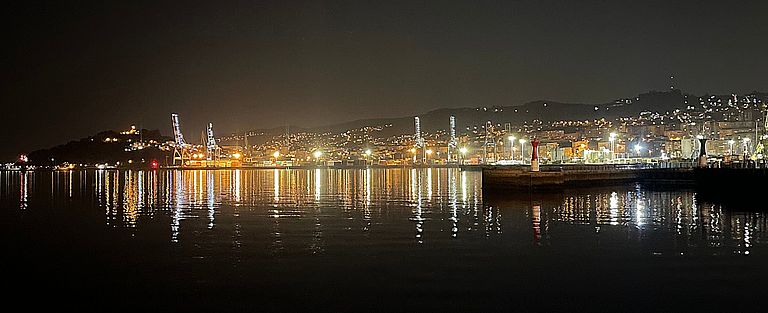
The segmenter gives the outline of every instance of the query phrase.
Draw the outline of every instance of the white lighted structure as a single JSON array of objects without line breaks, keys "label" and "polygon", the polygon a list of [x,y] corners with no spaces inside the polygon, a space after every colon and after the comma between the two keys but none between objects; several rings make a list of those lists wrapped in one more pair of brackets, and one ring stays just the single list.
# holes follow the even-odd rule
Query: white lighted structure
[{"label": "white lighted structure", "polygon": [[176,145],[180,147],[186,145],[183,135],[181,132],[180,127],[179,117],[177,113],[172,113],[172,122],[174,137]]},{"label": "white lighted structure", "polygon": [[365,149],[363,153],[365,157],[365,165],[368,166],[370,161],[370,158],[372,154],[372,150],[370,149]]},{"label": "white lighted structure", "polygon": [[[491,128],[493,128],[491,121],[486,121],[485,130],[485,138],[483,158],[483,162],[487,164],[498,160],[496,142],[496,140],[491,132]],[[489,160],[488,155],[492,152],[493,154],[493,159]]]},{"label": "white lighted structure", "polygon": [[746,156],[750,154],[750,148],[749,146],[750,140],[751,139],[746,137],[742,139],[743,147],[743,154]]},{"label": "white lighted structure", "polygon": [[206,144],[207,160],[213,160],[218,158],[218,147],[215,140],[212,123],[209,123],[206,130]]},{"label": "white lighted structure", "polygon": [[178,159],[183,166],[185,157],[188,158],[187,153],[186,149],[188,145],[185,141],[182,133],[180,128],[180,124],[179,117],[177,113],[172,113],[172,125],[173,129],[175,146],[174,147],[174,152],[173,163],[175,164]]},{"label": "white lighted structure", "polygon": [[510,143],[509,147],[510,153],[510,159],[513,160],[514,160],[514,145],[516,138],[515,136],[511,135],[506,139],[508,139]]},{"label": "white lighted structure", "polygon": [[[425,146],[425,142],[421,135],[421,133],[420,120],[418,116],[414,117],[415,123],[415,137],[414,135],[416,150],[421,149],[423,150]],[[423,161],[427,160],[426,159],[426,152],[423,157]]]},{"label": "white lighted structure", "polygon": [[733,147],[735,143],[735,140],[731,139],[729,141],[728,139],[729,149],[729,155],[733,155],[734,153]]},{"label": "white lighted structure", "polygon": [[450,138],[448,143],[447,156],[447,161],[449,162],[456,161],[456,150],[458,143],[455,127],[455,116],[451,115],[450,118]]}]

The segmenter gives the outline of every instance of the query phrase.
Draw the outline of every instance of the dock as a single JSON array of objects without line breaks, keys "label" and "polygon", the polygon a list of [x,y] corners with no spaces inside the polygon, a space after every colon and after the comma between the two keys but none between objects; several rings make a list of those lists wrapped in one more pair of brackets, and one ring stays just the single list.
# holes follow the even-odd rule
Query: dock
[{"label": "dock", "polygon": [[607,165],[549,165],[541,166],[541,172],[532,172],[528,166],[493,166],[483,168],[482,182],[484,188],[501,191],[506,190],[553,189],[584,186],[605,185],[631,181],[638,182],[677,183],[695,184],[695,169],[688,165],[647,165],[643,164],[633,165]]}]

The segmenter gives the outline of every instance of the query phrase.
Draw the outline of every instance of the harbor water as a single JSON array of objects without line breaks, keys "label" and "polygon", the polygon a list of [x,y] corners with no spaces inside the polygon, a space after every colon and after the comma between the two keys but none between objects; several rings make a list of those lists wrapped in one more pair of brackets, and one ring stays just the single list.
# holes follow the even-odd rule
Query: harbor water
[{"label": "harbor water", "polygon": [[108,170],[0,172],[0,222],[6,285],[10,286],[9,299],[33,298],[35,306],[164,311],[356,311],[430,311],[589,312],[762,311],[761,299],[768,276],[768,220],[761,207],[762,195],[736,194],[732,197],[755,197],[754,205],[730,206],[703,201],[694,188],[623,182],[613,186],[576,186],[544,193],[483,191],[481,172],[448,168],[388,169],[157,170],[153,171]]}]

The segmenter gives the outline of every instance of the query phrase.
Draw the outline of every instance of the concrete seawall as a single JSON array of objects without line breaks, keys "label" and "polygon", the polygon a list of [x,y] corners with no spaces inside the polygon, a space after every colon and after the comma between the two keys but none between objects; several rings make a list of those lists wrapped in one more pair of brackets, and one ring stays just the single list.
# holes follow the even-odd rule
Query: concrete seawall
[{"label": "concrete seawall", "polygon": [[484,168],[482,178],[484,188],[496,190],[555,189],[565,187],[603,185],[629,181],[637,181],[667,183],[686,183],[691,184],[695,181],[694,170],[690,168],[621,168],[599,167],[580,169],[547,169],[540,172],[530,172],[528,168],[520,167],[507,167],[500,166]]}]

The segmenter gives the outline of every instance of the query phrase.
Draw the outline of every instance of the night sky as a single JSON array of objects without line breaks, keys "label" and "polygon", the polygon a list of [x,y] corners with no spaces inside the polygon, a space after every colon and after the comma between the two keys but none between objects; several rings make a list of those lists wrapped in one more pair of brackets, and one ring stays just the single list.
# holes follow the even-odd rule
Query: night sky
[{"label": "night sky", "polygon": [[679,89],[696,94],[765,91],[768,83],[768,1],[497,1],[375,1],[183,1],[173,2],[151,1],[20,1],[3,7],[2,90],[0,94],[3,111],[1,158],[11,157],[18,153],[62,143],[108,129],[122,129],[134,124],[171,134],[169,113],[180,112],[185,135],[196,141],[206,121],[212,121],[218,133],[286,125],[315,126],[362,118],[407,116],[442,107],[471,107],[483,105],[512,105],[539,99],[593,103],[668,88],[668,76],[674,73]]}]

